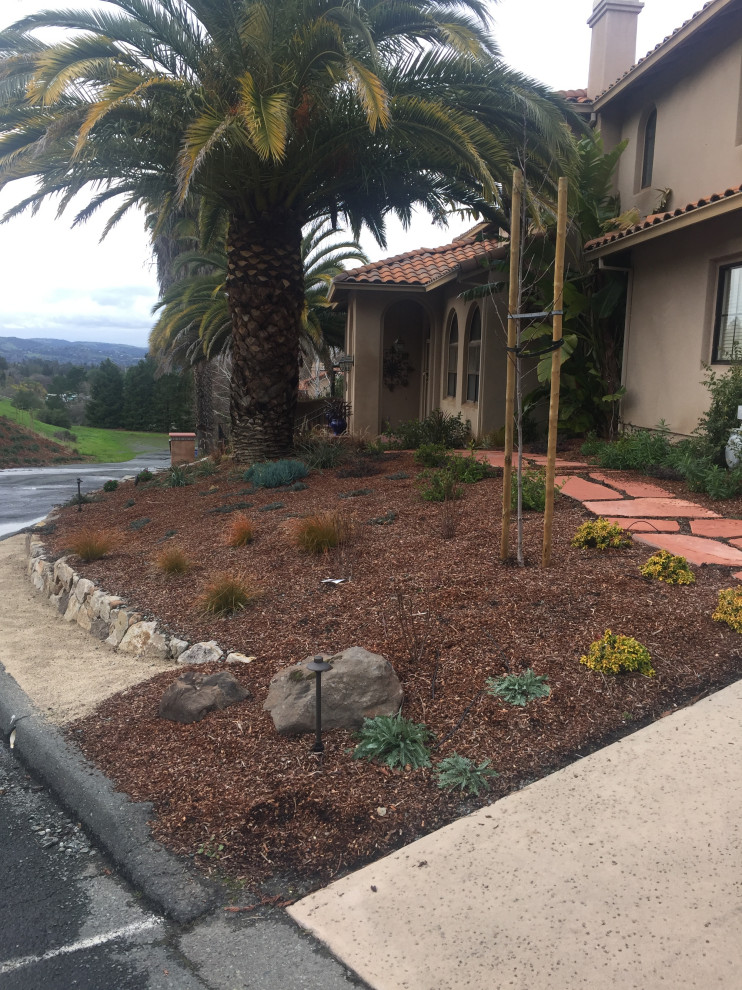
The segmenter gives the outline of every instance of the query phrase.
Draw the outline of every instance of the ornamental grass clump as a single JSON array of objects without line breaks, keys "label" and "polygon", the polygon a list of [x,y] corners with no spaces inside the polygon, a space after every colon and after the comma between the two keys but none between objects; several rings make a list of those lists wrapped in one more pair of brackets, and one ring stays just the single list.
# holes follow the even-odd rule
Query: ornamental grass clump
[{"label": "ornamental grass clump", "polygon": [[441,760],[434,769],[437,780],[438,787],[448,791],[459,790],[468,794],[478,795],[483,791],[489,790],[491,778],[498,776],[497,772],[490,768],[490,760],[486,759],[478,765],[468,758],[461,756],[454,752],[449,756]]},{"label": "ornamental grass clump", "polygon": [[162,551],[157,557],[156,566],[163,574],[170,575],[184,574],[190,569],[191,563],[189,559],[182,549],[176,546],[170,546]]},{"label": "ornamental grass clump", "polygon": [[227,543],[230,547],[237,548],[247,546],[254,540],[255,533],[253,521],[243,514],[238,514],[231,521],[227,529]]},{"label": "ornamental grass clump", "polygon": [[649,558],[645,564],[640,567],[640,573],[645,577],[658,580],[669,584],[688,585],[696,582],[695,576],[685,557],[673,555],[668,550],[661,550]]},{"label": "ornamental grass clump", "polygon": [[82,560],[88,562],[101,559],[121,544],[121,534],[114,530],[88,526],[79,529],[69,537],[67,548]]},{"label": "ornamental grass clump", "polygon": [[351,528],[350,524],[344,516],[337,512],[327,512],[313,515],[296,521],[293,531],[293,538],[297,547],[304,552],[314,554],[319,554],[327,552],[347,542],[350,538]]},{"label": "ornamental grass clump", "polygon": [[238,572],[229,572],[216,575],[205,585],[202,592],[197,601],[197,606],[204,616],[221,617],[226,617],[252,604],[261,598],[264,592],[256,580],[251,576]]},{"label": "ornamental grass clump", "polygon": [[487,693],[500,698],[509,704],[517,706],[525,706],[529,701],[550,695],[550,689],[546,682],[548,678],[544,675],[536,675],[530,667],[521,675],[510,674],[497,678],[488,678],[486,684]]},{"label": "ornamental grass clump", "polygon": [[626,548],[631,545],[632,541],[628,533],[618,525],[610,522],[602,516],[597,519],[588,521],[580,526],[573,537],[571,545],[576,548],[595,548],[601,550]]},{"label": "ornamental grass clump", "polygon": [[651,665],[651,657],[649,651],[634,638],[620,634],[613,634],[611,630],[606,630],[602,638],[592,643],[587,654],[581,657],[580,662],[593,671],[611,675],[627,672],[637,672],[650,678],[656,674]]},{"label": "ornamental grass clump", "polygon": [[423,723],[416,723],[404,718],[399,713],[395,716],[380,716],[365,719],[356,737],[360,740],[353,753],[353,759],[378,760],[391,767],[406,767],[417,768],[430,766],[430,752],[427,744],[435,738],[433,734]]},{"label": "ornamental grass clump", "polygon": [[718,607],[712,616],[713,620],[723,622],[736,632],[742,633],[742,588],[735,587],[719,590]]}]

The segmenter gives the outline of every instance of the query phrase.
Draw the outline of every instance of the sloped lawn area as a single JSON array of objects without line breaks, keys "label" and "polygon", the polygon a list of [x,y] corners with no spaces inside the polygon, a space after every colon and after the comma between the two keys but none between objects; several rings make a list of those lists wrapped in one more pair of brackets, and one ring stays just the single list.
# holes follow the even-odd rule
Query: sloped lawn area
[{"label": "sloped lawn area", "polygon": [[[571,548],[573,533],[590,516],[578,503],[561,496],[555,510],[553,567],[540,570],[542,516],[528,513],[525,525],[527,568],[499,562],[500,478],[466,485],[454,517],[455,536],[443,538],[445,505],[422,501],[411,454],[374,458],[368,477],[341,477],[336,469],[310,473],[302,490],[252,490],[229,462],[187,487],[124,484],[80,513],[64,509],[48,546],[60,555],[80,525],[117,528],[122,542],[106,559],[75,568],[191,641],[216,639],[222,647],[255,657],[251,663],[229,665],[254,697],[188,726],[158,719],[158,700],[176,669],[111,699],[69,731],[76,742],[132,799],[154,803],[153,833],[169,847],[204,864],[291,898],[535,779],[742,675],[742,639],[712,617],[720,589],[734,585],[729,568],[695,567],[696,584],[675,587],[643,578],[639,571],[653,551],[640,545],[606,552]],[[349,731],[326,732],[324,757],[310,753],[313,737],[279,738],[262,704],[275,671],[318,652],[333,653],[356,644],[390,659],[404,686],[403,715],[433,732],[432,765],[455,752],[479,763],[487,758],[497,773],[489,792],[473,798],[439,789],[433,769],[400,770],[351,758],[356,741]],[[579,659],[607,629],[634,637],[649,650],[656,676],[608,676],[588,670]],[[259,581],[265,594],[258,602],[227,619],[206,619],[196,605],[204,583],[216,573],[239,570]],[[348,546],[317,557],[298,551],[292,535],[298,517],[335,509],[354,525]],[[551,694],[518,708],[485,692],[487,679],[530,669],[547,679]],[[247,514],[256,528],[254,542],[237,550],[226,545],[225,532],[236,512]],[[166,578],[154,563],[164,547],[177,545],[193,563],[187,573]],[[401,613],[427,641],[419,658],[404,631]],[[336,586],[321,583],[333,577],[350,579]]]}]

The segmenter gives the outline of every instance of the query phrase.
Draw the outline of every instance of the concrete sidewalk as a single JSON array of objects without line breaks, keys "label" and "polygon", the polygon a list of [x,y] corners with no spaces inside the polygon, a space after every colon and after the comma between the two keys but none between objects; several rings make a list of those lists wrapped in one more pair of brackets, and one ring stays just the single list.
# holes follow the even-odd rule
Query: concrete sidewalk
[{"label": "concrete sidewalk", "polygon": [[325,942],[329,949],[377,990],[578,990],[638,990],[741,987],[742,979],[742,681],[689,708],[680,711],[305,898],[289,909],[291,916]]}]

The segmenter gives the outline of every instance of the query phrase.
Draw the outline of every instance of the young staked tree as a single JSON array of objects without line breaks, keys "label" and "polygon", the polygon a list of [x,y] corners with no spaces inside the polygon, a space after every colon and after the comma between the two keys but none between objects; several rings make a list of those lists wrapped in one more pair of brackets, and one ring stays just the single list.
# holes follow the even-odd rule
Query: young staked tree
[{"label": "young staked tree", "polygon": [[[487,5],[481,0],[453,0],[449,3],[306,0],[111,0],[106,10],[47,12],[26,17],[0,36],[4,106],[0,117],[0,187],[15,179],[38,175],[41,187],[12,213],[59,192],[63,208],[74,194],[94,182],[91,201],[80,220],[118,194],[124,198],[112,221],[134,205],[156,206],[161,224],[190,197],[198,198],[204,213],[226,211],[229,218],[227,290],[232,330],[232,439],[236,456],[245,461],[280,456],[291,448],[304,294],[301,243],[303,227],[323,217],[348,225],[356,237],[365,224],[383,244],[385,217],[393,211],[407,223],[416,204],[440,221],[455,203],[487,209],[508,177],[524,118],[528,119],[542,172],[571,151],[562,100],[503,65],[487,29]],[[62,40],[45,41],[47,26],[65,30]]]}]

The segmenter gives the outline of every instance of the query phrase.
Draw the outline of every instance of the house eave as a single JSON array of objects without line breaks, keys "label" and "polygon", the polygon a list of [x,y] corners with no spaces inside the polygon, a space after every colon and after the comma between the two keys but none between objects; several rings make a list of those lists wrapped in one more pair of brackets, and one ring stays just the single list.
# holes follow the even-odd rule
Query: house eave
[{"label": "house eave", "polygon": [[335,304],[340,301],[337,297],[339,293],[359,292],[363,293],[389,291],[401,292],[411,294],[424,294],[432,291],[458,278],[460,269],[460,267],[431,282],[423,284],[384,282],[365,283],[361,282],[348,282],[332,283],[328,296],[328,302]]},{"label": "house eave", "polygon": [[598,113],[613,101],[642,80],[657,67],[659,63],[686,43],[691,36],[701,30],[724,10],[737,4],[739,0],[712,0],[708,7],[702,10],[666,41],[648,55],[603,93],[595,97],[591,105],[591,110]]},{"label": "house eave", "polygon": [[733,196],[700,206],[689,212],[662,221],[654,225],[626,235],[620,236],[606,244],[585,251],[586,260],[594,260],[621,252],[627,249],[723,215],[742,210],[742,193],[738,193]]}]

